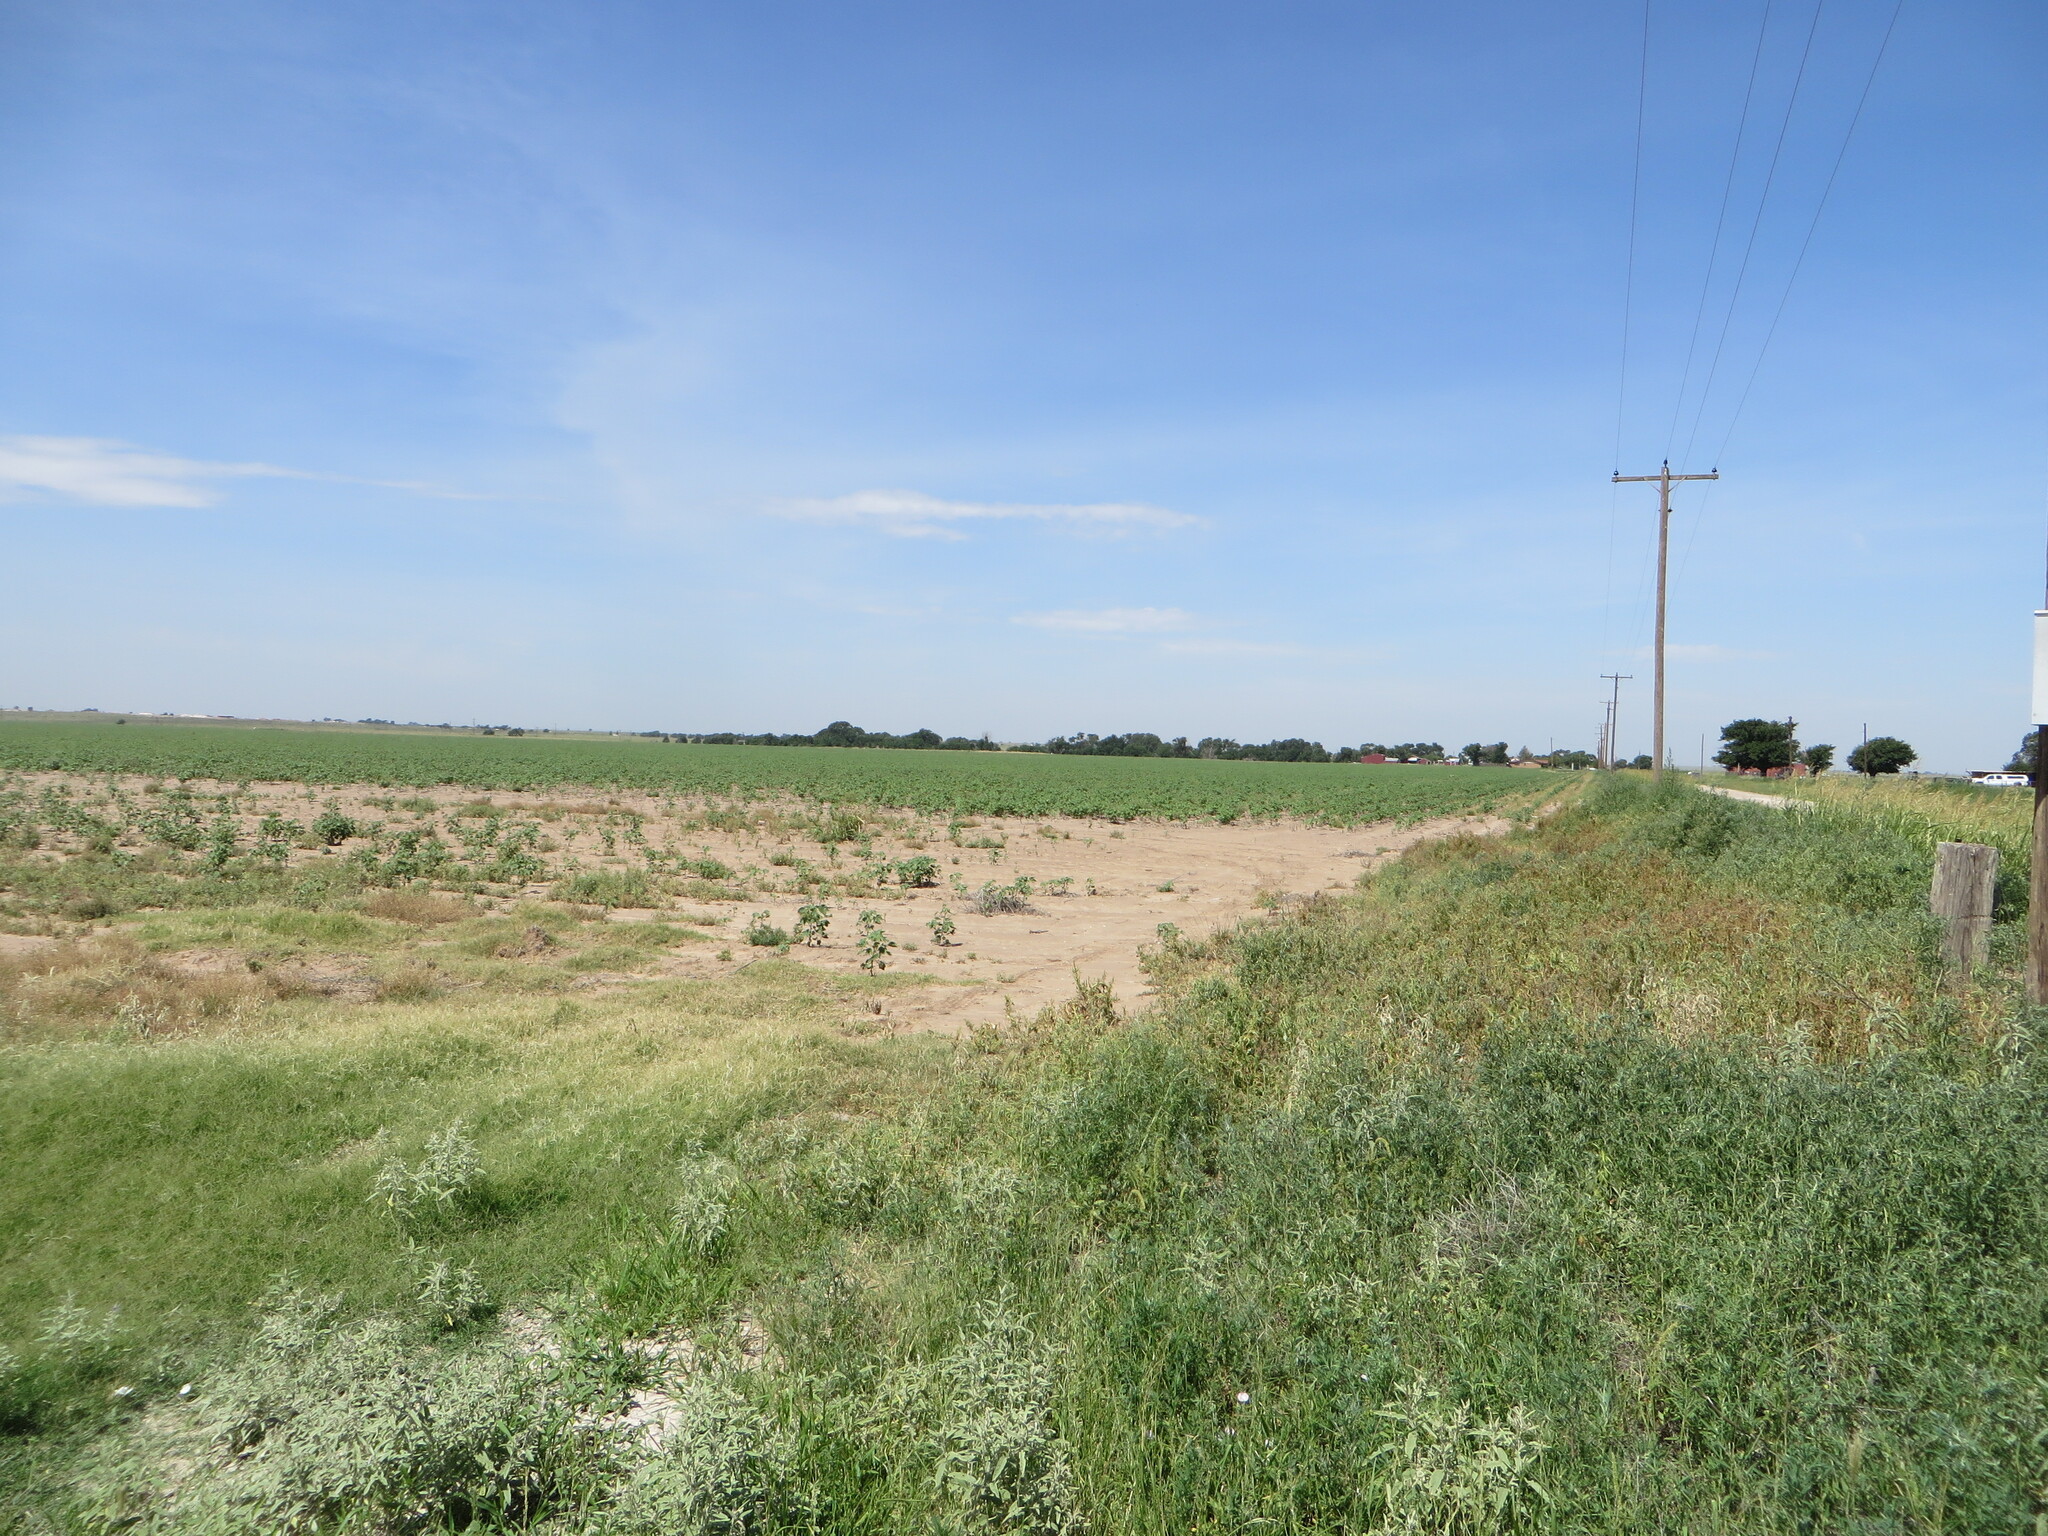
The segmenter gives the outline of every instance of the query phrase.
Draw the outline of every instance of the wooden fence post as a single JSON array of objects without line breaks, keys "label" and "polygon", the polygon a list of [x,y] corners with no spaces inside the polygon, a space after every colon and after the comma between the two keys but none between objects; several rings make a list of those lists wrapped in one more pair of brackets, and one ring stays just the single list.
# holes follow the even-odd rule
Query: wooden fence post
[{"label": "wooden fence post", "polygon": [[1939,843],[1931,893],[1931,912],[1945,924],[1941,955],[1950,964],[1968,971],[1985,963],[1992,916],[1995,880],[2000,856],[1997,848],[1970,843],[1945,842]]}]

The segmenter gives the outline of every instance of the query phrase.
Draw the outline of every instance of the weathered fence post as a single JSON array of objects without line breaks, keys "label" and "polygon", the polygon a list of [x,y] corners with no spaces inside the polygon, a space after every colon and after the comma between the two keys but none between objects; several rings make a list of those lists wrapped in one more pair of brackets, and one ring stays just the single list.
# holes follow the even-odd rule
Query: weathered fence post
[{"label": "weathered fence post", "polygon": [[1931,895],[1931,912],[1945,924],[1941,955],[1950,964],[1969,971],[1985,963],[1992,917],[1995,881],[2000,855],[1995,847],[1970,843],[1943,842],[1938,845]]}]

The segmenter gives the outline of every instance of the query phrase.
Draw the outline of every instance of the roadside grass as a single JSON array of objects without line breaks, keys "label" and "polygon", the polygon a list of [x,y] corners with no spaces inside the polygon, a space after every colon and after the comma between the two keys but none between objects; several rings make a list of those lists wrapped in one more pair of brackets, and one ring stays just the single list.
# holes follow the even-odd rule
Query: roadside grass
[{"label": "roadside grass", "polygon": [[[145,1042],[35,1040],[3,1052],[0,1333],[13,1347],[0,1507],[26,1529],[996,1532],[1966,1532],[2033,1529],[2048,1486],[2048,1086],[2002,924],[1990,970],[1960,981],[1937,970],[1924,906],[1929,854],[1909,828],[1867,818],[1797,817],[1614,777],[1513,835],[1420,848],[1362,885],[1204,939],[1165,933],[1148,958],[1160,1000],[1140,1017],[1085,981],[1069,1004],[963,1042],[847,1038],[828,1026],[847,997],[895,978],[827,978],[772,960],[717,983],[658,983],[588,1004],[493,995],[412,1005],[273,1004],[260,1025]],[[392,1160],[417,1171],[456,1125],[477,1166],[403,1220],[371,1200]],[[497,1308],[457,1326],[415,1300],[421,1264],[471,1268]],[[661,1448],[617,1416],[662,1391]],[[515,1309],[561,1341],[553,1356],[518,1352]],[[341,1311],[272,1291],[281,1270]]]},{"label": "roadside grass", "polygon": [[[417,1278],[419,1246],[476,1268],[494,1295],[560,1287],[642,1222],[660,1220],[682,1148],[729,1139],[737,1127],[763,1118],[864,1106],[923,1079],[945,1047],[853,1041],[833,1028],[849,996],[887,989],[892,981],[832,977],[770,960],[717,983],[670,982],[591,1000],[494,998],[473,1003],[272,1010],[261,1027],[147,1043],[42,1043],[0,1053],[0,1252],[0,1345],[24,1353],[47,1311],[67,1296],[96,1311],[119,1306],[123,1342],[136,1348],[203,1347],[241,1320],[275,1275],[288,1272],[370,1309],[398,1305]],[[425,1228],[397,1223],[368,1196],[383,1161],[415,1156],[428,1137],[460,1123],[488,1173],[459,1214]]]},{"label": "roadside grass", "polygon": [[[1936,841],[1976,841],[1998,848],[2001,853],[2001,902],[2023,901],[2031,855],[2033,796],[2026,789],[1985,787],[1958,781],[1899,775],[1870,776],[1833,774],[1818,779],[1778,780],[1729,779],[1728,787],[1762,791],[1804,801],[1888,827],[1930,853]],[[1715,784],[1718,776],[1708,775],[1702,782]]]}]

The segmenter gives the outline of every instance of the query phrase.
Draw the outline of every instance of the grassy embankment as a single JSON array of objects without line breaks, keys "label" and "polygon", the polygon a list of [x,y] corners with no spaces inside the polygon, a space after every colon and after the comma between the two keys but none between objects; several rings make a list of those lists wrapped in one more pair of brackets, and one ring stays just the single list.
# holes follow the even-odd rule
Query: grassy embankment
[{"label": "grassy embankment", "polygon": [[[667,986],[564,1009],[555,997],[274,1005],[228,1032],[163,1040],[23,1038],[6,1049],[0,1138],[11,1506],[62,1527],[280,1530],[295,1518],[588,1530],[1072,1531],[1973,1531],[2030,1529],[2047,1488],[2048,1229],[2042,1224],[2048,1088],[2005,970],[1951,985],[1934,966],[1921,841],[1877,819],[1797,816],[1614,779],[1535,829],[1418,850],[1363,889],[1207,940],[1161,939],[1159,1007],[1132,1021],[1101,995],[967,1047],[839,1037],[823,1027],[818,979],[772,963],[723,988]],[[629,1344],[665,1330],[700,1342],[658,1455],[591,1421],[677,1361]],[[560,1353],[508,1351],[500,1325],[510,1307],[546,1317]],[[249,1304],[287,1270],[302,1296],[272,1301],[252,1339]]]}]

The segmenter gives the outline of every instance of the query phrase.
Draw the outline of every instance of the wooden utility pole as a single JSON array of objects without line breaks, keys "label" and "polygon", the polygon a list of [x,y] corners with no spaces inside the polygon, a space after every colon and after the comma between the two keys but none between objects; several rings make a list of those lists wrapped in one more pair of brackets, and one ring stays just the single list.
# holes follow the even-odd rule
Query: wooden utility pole
[{"label": "wooden utility pole", "polygon": [[1665,756],[1665,649],[1670,498],[1671,485],[1681,481],[1709,481],[1718,479],[1718,471],[1701,474],[1672,474],[1667,459],[1656,476],[1623,476],[1616,472],[1612,478],[1614,483],[1656,483],[1659,487],[1658,563],[1654,654],[1653,712],[1653,781],[1661,782]]},{"label": "wooden utility pole", "polygon": [[1618,717],[1618,681],[1632,679],[1632,675],[1601,674],[1602,680],[1609,680],[1613,683],[1612,695],[1608,706],[1606,727],[1603,738],[1602,760],[1600,766],[1604,769],[1614,769],[1618,755],[1617,735]]},{"label": "wooden utility pole", "polygon": [[2048,608],[2036,611],[2032,711],[2035,725],[2032,776],[2034,793],[2029,882],[2028,945],[2025,992],[2031,1005],[2048,1005],[2048,763],[2044,763],[2044,754],[2048,754]]}]

